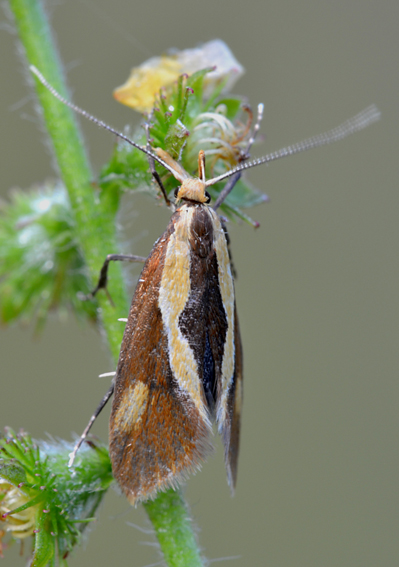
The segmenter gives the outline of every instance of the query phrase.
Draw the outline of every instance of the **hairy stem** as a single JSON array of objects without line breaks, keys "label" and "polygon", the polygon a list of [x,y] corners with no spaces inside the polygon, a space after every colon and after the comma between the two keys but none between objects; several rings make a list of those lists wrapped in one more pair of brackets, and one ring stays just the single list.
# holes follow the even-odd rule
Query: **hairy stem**
[{"label": "hairy stem", "polygon": [[[68,192],[76,227],[76,238],[85,259],[89,277],[94,284],[98,277],[99,270],[107,254],[116,252],[115,215],[120,195],[101,195],[93,188],[91,169],[75,117],[70,109],[60,103],[39,83],[35,80],[36,91],[40,102],[44,120],[52,145],[59,172]],[[186,505],[180,492],[170,490],[144,505],[152,522],[167,564],[172,567],[197,567],[202,563]],[[37,67],[50,83],[64,96],[68,97],[60,60],[43,6],[39,0],[9,0],[28,64]],[[105,294],[98,294],[99,318],[105,332],[113,358],[117,360],[124,327],[116,320],[128,313],[128,302],[121,270],[117,264],[113,270],[110,286],[110,291],[115,307],[111,305]]]}]

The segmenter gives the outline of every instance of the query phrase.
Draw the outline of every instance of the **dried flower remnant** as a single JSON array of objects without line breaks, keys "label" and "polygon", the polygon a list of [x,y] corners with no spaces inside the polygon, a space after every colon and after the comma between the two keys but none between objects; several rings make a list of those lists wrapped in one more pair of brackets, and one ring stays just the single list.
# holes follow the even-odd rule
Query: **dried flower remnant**
[{"label": "dried flower remnant", "polygon": [[37,506],[32,506],[22,511],[13,513],[12,511],[24,506],[29,502],[29,498],[22,491],[5,480],[0,478],[0,525],[3,532],[11,532],[12,536],[17,539],[22,539],[33,535],[35,527],[35,518],[37,510]]},{"label": "dried flower remnant", "polygon": [[32,506],[22,511],[13,513],[12,511],[28,504],[29,499],[21,490],[5,480],[0,478],[0,557],[3,557],[3,546],[2,541],[5,535],[9,534],[15,539],[22,540],[34,534],[37,510],[37,506]]},{"label": "dried flower remnant", "polygon": [[245,153],[251,135],[251,128],[253,121],[253,113],[249,106],[243,105],[243,110],[247,113],[248,118],[245,124],[237,120],[234,123],[226,117],[226,108],[224,104],[220,104],[213,112],[207,112],[199,114],[192,124],[191,136],[188,140],[187,147],[188,156],[197,155],[200,149],[204,150],[207,157],[211,158],[210,165],[211,176],[214,176],[214,166],[219,159],[224,162],[228,169],[236,166],[243,159],[247,157]]},{"label": "dried flower remnant", "polygon": [[153,106],[155,97],[161,87],[169,87],[176,81],[181,74],[191,74],[208,67],[214,67],[212,71],[208,73],[204,82],[204,93],[205,97],[209,96],[218,85],[223,83],[223,92],[228,92],[245,71],[242,65],[237,61],[229,48],[223,41],[216,39],[196,48],[173,52],[167,55],[151,58],[138,67],[133,68],[126,83],[114,91],[114,97],[120,102],[140,112],[149,112]]}]

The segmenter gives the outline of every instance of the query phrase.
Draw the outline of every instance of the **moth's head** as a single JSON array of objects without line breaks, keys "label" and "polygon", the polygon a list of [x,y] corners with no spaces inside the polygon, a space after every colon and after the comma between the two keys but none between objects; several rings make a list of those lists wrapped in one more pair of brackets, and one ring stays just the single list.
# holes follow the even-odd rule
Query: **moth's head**
[{"label": "moth's head", "polygon": [[178,200],[187,200],[198,203],[205,204],[209,203],[211,199],[210,194],[206,191],[205,170],[205,154],[203,150],[199,151],[198,162],[198,178],[194,178],[189,175],[180,164],[173,159],[167,152],[160,148],[156,148],[155,152],[164,162],[170,166],[170,169],[177,180],[181,182],[181,186],[175,189],[175,198]]},{"label": "moth's head", "polygon": [[203,204],[207,204],[210,202],[211,198],[209,194],[206,190],[205,182],[198,178],[190,178],[183,181],[182,185],[175,190],[175,196],[177,200],[183,199]]}]

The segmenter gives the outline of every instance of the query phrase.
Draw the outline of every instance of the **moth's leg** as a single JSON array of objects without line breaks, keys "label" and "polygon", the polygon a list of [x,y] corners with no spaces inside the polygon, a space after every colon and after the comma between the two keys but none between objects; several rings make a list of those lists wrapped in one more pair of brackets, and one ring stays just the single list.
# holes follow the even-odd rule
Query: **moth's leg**
[{"label": "moth's leg", "polygon": [[[246,149],[241,160],[242,161],[247,160],[250,156],[250,150],[253,144],[260,129],[260,125],[263,117],[263,111],[264,107],[263,104],[259,104],[258,109],[257,120],[254,127]],[[233,189],[235,185],[241,177],[241,172],[237,172],[236,174],[231,177],[219,195],[213,206],[213,209],[216,210],[225,200],[229,194]]]},{"label": "moth's leg", "polygon": [[90,419],[88,424],[82,434],[75,446],[73,450],[70,454],[70,459],[68,463],[68,467],[71,467],[73,464],[77,453],[80,447],[87,436],[94,422],[106,404],[113,393],[114,389],[114,385],[113,382],[111,386],[101,401],[99,405]]},{"label": "moth's leg", "polygon": [[100,289],[104,289],[106,292],[112,304],[112,301],[107,290],[108,272],[109,262],[114,261],[145,262],[146,258],[139,256],[133,255],[111,254],[107,256],[101,269],[98,282],[95,288],[87,297],[87,299],[92,299]]},{"label": "moth's leg", "polygon": [[216,211],[219,207],[225,200],[229,194],[233,189],[236,183],[237,183],[241,176],[241,172],[238,172],[231,176],[223,189],[220,193],[215,202],[212,208]]},{"label": "moth's leg", "polygon": [[[151,155],[147,154],[149,164],[151,173],[158,185],[164,198],[165,202],[168,207],[172,207],[173,203],[169,199],[167,195],[166,191],[159,174],[156,170],[154,160]],[[149,129],[150,125],[147,121],[144,126],[146,134],[147,144],[147,149],[149,152],[153,151],[149,141],[150,139]]]}]

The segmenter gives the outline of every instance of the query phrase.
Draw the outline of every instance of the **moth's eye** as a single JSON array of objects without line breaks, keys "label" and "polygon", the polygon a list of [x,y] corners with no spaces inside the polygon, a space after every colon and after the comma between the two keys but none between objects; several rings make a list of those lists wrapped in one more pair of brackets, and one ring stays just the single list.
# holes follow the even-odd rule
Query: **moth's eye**
[{"label": "moth's eye", "polygon": [[174,191],[174,197],[177,198],[180,187],[176,187]]},{"label": "moth's eye", "polygon": [[205,203],[207,203],[207,204],[211,201],[211,197],[209,193],[206,190],[205,193],[206,199]]}]

